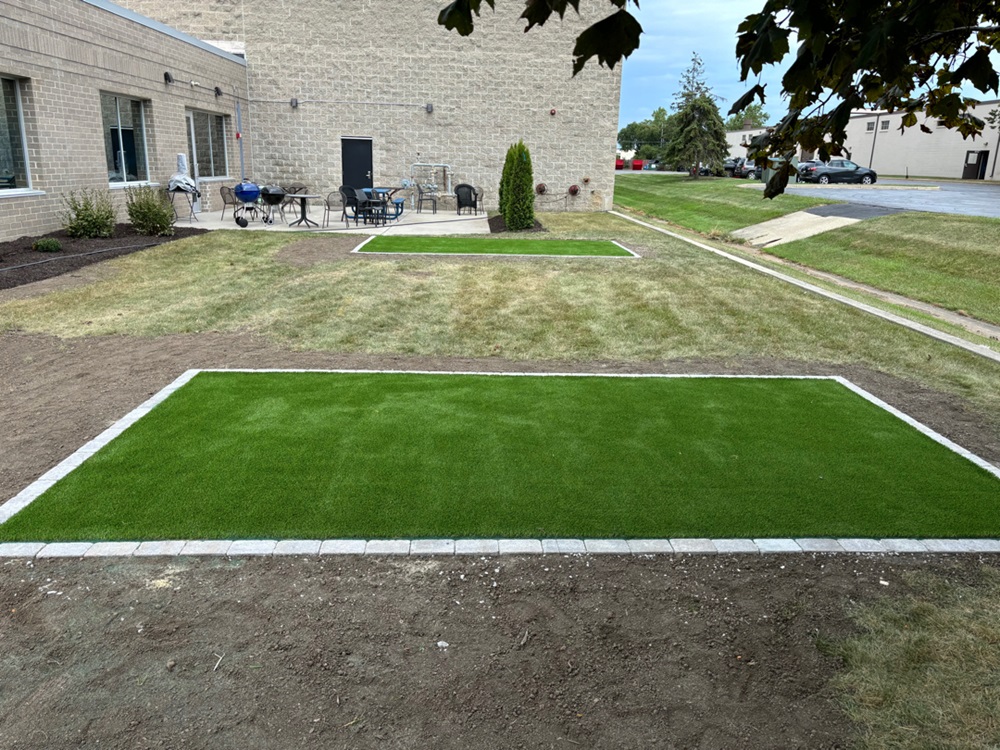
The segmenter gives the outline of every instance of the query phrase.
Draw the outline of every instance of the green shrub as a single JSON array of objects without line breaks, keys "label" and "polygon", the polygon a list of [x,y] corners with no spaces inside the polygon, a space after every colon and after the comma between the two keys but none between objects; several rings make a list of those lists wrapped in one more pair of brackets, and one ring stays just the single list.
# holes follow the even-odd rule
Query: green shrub
[{"label": "green shrub", "polygon": [[39,252],[57,252],[62,250],[62,246],[58,239],[51,237],[37,239],[32,245],[32,250]]},{"label": "green shrub", "polygon": [[175,216],[172,205],[167,195],[166,191],[148,186],[126,188],[126,207],[130,223],[139,234],[169,236],[174,234],[174,226]]},{"label": "green shrub", "polygon": [[533,228],[535,219],[534,212],[533,172],[529,150],[521,140],[508,151],[509,170],[505,168],[508,173],[506,184],[501,183],[504,188],[504,206],[502,210],[505,224],[509,230],[520,230]]},{"label": "green shrub", "polygon": [[113,235],[116,222],[116,213],[109,191],[86,188],[78,192],[73,190],[64,200],[67,209],[63,217],[64,228],[69,236],[80,238],[109,237]]},{"label": "green shrub", "polygon": [[506,211],[507,201],[509,197],[509,187],[510,177],[514,161],[515,147],[511,146],[508,150],[503,168],[498,192],[499,210],[502,216],[506,216]]}]

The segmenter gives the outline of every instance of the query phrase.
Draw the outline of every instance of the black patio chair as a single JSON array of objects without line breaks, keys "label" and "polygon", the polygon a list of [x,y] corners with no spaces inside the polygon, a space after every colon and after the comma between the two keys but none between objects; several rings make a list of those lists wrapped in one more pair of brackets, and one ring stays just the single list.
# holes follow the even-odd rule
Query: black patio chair
[{"label": "black patio chair", "polygon": [[456,197],[457,212],[460,216],[463,208],[470,209],[476,214],[478,214],[478,194],[475,188],[471,185],[463,183],[458,185],[453,189]]},{"label": "black patio chair", "polygon": [[232,207],[234,217],[235,215],[235,207],[241,203],[235,196],[233,188],[226,186],[220,186],[220,193],[223,204],[222,213],[219,220],[224,219],[225,212],[228,207]]},{"label": "black patio chair", "polygon": [[429,202],[432,206],[432,213],[436,214],[437,208],[437,196],[435,192],[418,183],[417,186],[418,193],[417,208],[418,213],[422,212],[424,202]]},{"label": "black patio chair", "polygon": [[370,222],[376,225],[386,223],[386,216],[385,203],[380,199],[371,194],[366,193],[364,189],[354,189],[354,193],[357,201],[356,216],[360,216],[365,224]]},{"label": "black patio chair", "polygon": [[[339,186],[338,191],[340,198],[340,206],[342,210],[341,219],[346,225],[353,218],[357,226],[359,216],[358,205],[355,188],[350,186]],[[348,209],[351,209],[352,213],[348,215]]]}]

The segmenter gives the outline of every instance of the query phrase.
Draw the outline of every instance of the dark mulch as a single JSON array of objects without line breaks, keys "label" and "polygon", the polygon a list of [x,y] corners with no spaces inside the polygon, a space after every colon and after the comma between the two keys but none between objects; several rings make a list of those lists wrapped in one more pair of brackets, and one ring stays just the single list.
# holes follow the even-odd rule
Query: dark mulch
[{"label": "dark mulch", "polygon": [[129,224],[117,224],[112,238],[71,238],[62,229],[41,236],[58,240],[63,248],[57,252],[39,252],[32,249],[33,243],[42,237],[28,236],[0,243],[0,289],[10,288],[60,275],[94,263],[132,253],[178,239],[204,233],[209,230],[192,227],[175,227],[175,235],[167,237],[155,237],[140,235]]},{"label": "dark mulch", "polygon": [[[508,232],[503,216],[498,214],[489,217],[488,221],[491,233],[497,233]],[[523,232],[543,232],[547,231],[539,221],[535,219],[533,228],[526,230],[517,230]]]}]

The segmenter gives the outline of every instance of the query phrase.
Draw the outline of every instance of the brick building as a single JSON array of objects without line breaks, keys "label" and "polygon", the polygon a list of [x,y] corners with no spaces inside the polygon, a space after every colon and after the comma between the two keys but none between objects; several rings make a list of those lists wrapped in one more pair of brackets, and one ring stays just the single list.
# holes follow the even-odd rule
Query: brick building
[{"label": "brick building", "polygon": [[123,0],[124,7],[102,0],[0,0],[0,77],[4,106],[0,139],[0,240],[58,228],[64,197],[72,189],[109,187],[119,200],[127,184],[165,184],[175,170],[177,154],[185,152],[198,172],[205,210],[218,207],[218,183],[235,184],[241,177],[235,131],[239,105],[247,177],[261,184],[306,184],[311,192],[326,193],[340,186],[399,185],[404,178],[437,185],[442,194],[463,181],[484,189],[488,208],[496,205],[499,177],[507,147],[522,138],[531,150],[536,181],[548,187],[536,200],[538,210],[603,210],[611,207],[620,74],[591,63],[579,76],[571,76],[571,51],[578,32],[608,12],[603,0],[583,0],[579,17],[572,13],[525,34],[517,3],[501,3],[478,19],[475,33],[466,39],[436,24],[443,0]]},{"label": "brick building", "polygon": [[[66,194],[84,187],[110,189],[117,202],[123,203],[125,186],[150,183],[164,185],[176,168],[177,154],[185,152],[199,169],[207,202],[213,181],[231,181],[240,171],[235,131],[236,105],[247,97],[245,60],[103,0],[0,0],[0,83],[3,104],[0,137],[0,240],[44,233],[60,227]],[[243,110],[243,129],[249,130],[250,114]]]}]

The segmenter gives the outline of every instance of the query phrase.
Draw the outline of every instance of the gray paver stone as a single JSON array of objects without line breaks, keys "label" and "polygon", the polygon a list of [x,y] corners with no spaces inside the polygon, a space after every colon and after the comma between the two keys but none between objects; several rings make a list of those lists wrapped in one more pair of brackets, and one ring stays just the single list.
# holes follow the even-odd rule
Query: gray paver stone
[{"label": "gray paver stone", "polygon": [[719,553],[759,553],[760,551],[752,539],[713,539],[713,543]]},{"label": "gray paver stone", "polygon": [[533,554],[543,554],[543,545],[541,540],[535,539],[497,539],[499,555],[506,555]]},{"label": "gray paver stone", "polygon": [[92,545],[92,547],[86,552],[85,557],[123,557],[132,556],[135,551],[139,546],[139,542],[100,542]]},{"label": "gray paver stone", "polygon": [[37,553],[36,557],[41,558],[60,558],[83,557],[94,544],[87,542],[74,542],[70,543],[51,543],[46,545]]},{"label": "gray paver stone", "polygon": [[627,541],[632,554],[636,555],[649,554],[673,554],[674,550],[669,540],[665,539],[632,539]]},{"label": "gray paver stone", "polygon": [[267,556],[272,555],[277,544],[277,540],[240,540],[232,542],[227,554],[230,556]]},{"label": "gray paver stone", "polygon": [[225,555],[233,544],[232,540],[193,540],[187,542],[183,548],[181,554],[184,555]]},{"label": "gray paver stone", "polygon": [[886,551],[878,540],[865,538],[843,538],[838,540],[846,552],[863,553],[882,553]]},{"label": "gray paver stone", "polygon": [[366,545],[365,550],[365,555],[409,555],[411,544],[410,540],[369,540]]},{"label": "gray paver stone", "polygon": [[38,543],[32,542],[30,543],[0,543],[0,558],[21,557],[34,557],[40,550],[44,548],[44,543]]},{"label": "gray paver stone", "polygon": [[929,551],[943,553],[976,553],[996,551],[990,543],[995,540],[965,539],[930,539],[924,540]]},{"label": "gray paver stone", "polygon": [[142,542],[132,555],[140,557],[147,556],[174,556],[179,555],[186,542],[179,540],[172,540],[170,541],[152,541]]},{"label": "gray paver stone", "polygon": [[842,553],[845,551],[841,544],[835,539],[829,538],[800,538],[795,540],[802,550],[804,552],[835,553]]},{"label": "gray paver stone", "polygon": [[455,541],[455,555],[494,555],[499,554],[499,542],[495,539],[460,539]]},{"label": "gray paver stone", "polygon": [[410,555],[454,555],[455,551],[455,545],[454,540],[446,539],[417,539],[411,541],[410,550]]},{"label": "gray paver stone", "polygon": [[323,541],[320,547],[320,554],[325,555],[332,554],[336,555],[347,554],[353,554],[362,555],[366,553],[366,540],[340,539],[336,540],[327,540]]},{"label": "gray paver stone", "polygon": [[606,539],[584,539],[584,545],[588,554],[605,554],[630,555],[631,551],[626,540]]},{"label": "gray paver stone", "polygon": [[542,549],[544,554],[585,554],[587,550],[582,540],[578,539],[542,539]]},{"label": "gray paver stone", "polygon": [[893,538],[891,539],[884,539],[880,540],[882,545],[887,551],[901,553],[924,553],[928,552],[927,546],[922,540],[899,538]]},{"label": "gray paver stone", "polygon": [[761,553],[798,553],[802,552],[802,548],[796,543],[794,539],[786,538],[767,538],[765,539],[754,539],[755,544],[757,545]]},{"label": "gray paver stone", "polygon": [[703,538],[671,538],[670,543],[676,553],[689,554],[716,554],[718,551],[711,539]]},{"label": "gray paver stone", "polygon": [[276,555],[315,555],[320,552],[321,544],[321,540],[282,540],[277,542],[273,554]]}]

